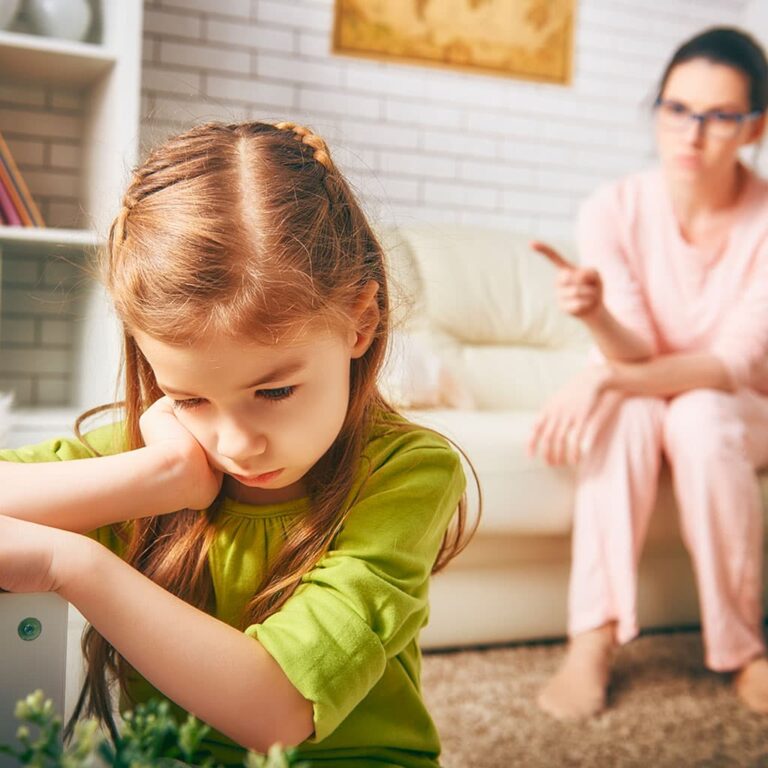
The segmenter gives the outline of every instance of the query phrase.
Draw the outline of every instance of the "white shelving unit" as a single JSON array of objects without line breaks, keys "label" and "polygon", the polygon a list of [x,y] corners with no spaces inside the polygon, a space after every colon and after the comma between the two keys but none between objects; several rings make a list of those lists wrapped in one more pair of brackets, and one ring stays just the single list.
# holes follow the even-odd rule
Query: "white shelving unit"
[{"label": "white shelving unit", "polygon": [[111,69],[117,61],[116,51],[103,44],[76,42],[21,33],[0,30],[0,70],[4,75],[15,79],[78,86],[94,82]]},{"label": "white shelving unit", "polygon": [[[85,229],[35,228],[0,226],[0,258],[50,253],[51,257],[85,255],[103,242],[138,154],[143,0],[102,0],[99,4],[100,42],[73,42],[17,32],[0,31],[0,72],[5,80],[18,84],[29,83],[39,86],[60,86],[85,92],[86,107],[81,140],[83,162],[80,199],[89,227]],[[86,409],[114,399],[119,353],[116,325],[100,286],[89,286],[78,307],[71,401],[60,408],[33,407],[15,410],[12,416],[10,446],[21,445],[70,431],[75,416]],[[0,131],[12,131],[14,126],[0,123]]]},{"label": "white shelving unit", "polygon": [[100,245],[100,240],[95,230],[89,230],[11,226],[2,226],[0,230],[0,244],[3,248],[18,254],[37,251],[42,247],[49,247],[57,249],[62,252],[77,252]]}]

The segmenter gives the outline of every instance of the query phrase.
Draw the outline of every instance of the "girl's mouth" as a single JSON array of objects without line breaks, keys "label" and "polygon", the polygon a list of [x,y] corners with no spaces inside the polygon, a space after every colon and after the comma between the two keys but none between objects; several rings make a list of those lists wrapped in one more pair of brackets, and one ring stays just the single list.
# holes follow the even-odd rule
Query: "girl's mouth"
[{"label": "girl's mouth", "polygon": [[283,468],[252,476],[232,475],[233,478],[242,484],[248,486],[259,486],[267,484],[278,477],[283,472]]}]

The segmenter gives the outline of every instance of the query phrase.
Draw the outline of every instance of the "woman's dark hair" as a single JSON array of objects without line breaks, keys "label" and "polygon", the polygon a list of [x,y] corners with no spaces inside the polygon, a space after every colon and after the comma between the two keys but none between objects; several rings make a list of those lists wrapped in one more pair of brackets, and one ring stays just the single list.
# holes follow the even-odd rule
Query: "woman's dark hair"
[{"label": "woman's dark hair", "polygon": [[728,27],[714,27],[703,31],[684,43],[675,51],[664,72],[658,89],[657,98],[660,98],[671,72],[678,65],[696,59],[704,59],[713,63],[722,64],[732,67],[742,72],[748,78],[749,88],[750,111],[764,112],[768,106],[768,62],[763,48],[753,37],[738,28]]}]

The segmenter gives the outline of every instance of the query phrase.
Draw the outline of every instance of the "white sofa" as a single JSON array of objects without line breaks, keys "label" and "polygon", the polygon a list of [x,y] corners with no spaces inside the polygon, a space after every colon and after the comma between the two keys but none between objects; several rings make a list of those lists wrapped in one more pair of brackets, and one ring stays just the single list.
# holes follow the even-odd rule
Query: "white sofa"
[{"label": "white sofa", "polygon": [[[395,286],[396,320],[409,338],[419,339],[419,349],[429,348],[456,377],[474,401],[474,407],[415,409],[407,411],[413,419],[434,427],[455,440],[469,456],[477,472],[484,497],[480,527],[468,549],[432,581],[430,623],[421,636],[425,648],[452,647],[564,636],[565,630],[574,468],[553,468],[526,455],[525,446],[537,409],[573,374],[587,363],[588,338],[579,323],[561,314],[555,302],[553,268],[529,248],[527,238],[515,233],[470,228],[422,225],[381,231]],[[680,539],[669,471],[663,468],[658,499],[640,567],[639,586],[639,618],[642,627],[698,624],[697,596],[690,561]],[[559,242],[561,250],[575,260],[574,247]],[[393,387],[406,405],[409,395]]]}]

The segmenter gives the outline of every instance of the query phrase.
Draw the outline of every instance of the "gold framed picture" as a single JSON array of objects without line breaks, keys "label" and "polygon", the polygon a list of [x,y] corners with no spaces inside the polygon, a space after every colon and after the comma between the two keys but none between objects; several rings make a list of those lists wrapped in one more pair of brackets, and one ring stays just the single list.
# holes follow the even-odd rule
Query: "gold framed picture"
[{"label": "gold framed picture", "polygon": [[466,71],[558,83],[570,83],[572,70],[575,0],[335,0],[333,51],[339,54],[462,69]]}]

